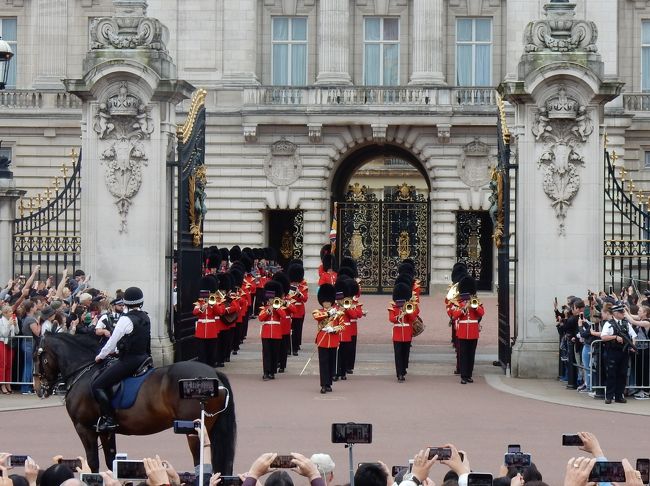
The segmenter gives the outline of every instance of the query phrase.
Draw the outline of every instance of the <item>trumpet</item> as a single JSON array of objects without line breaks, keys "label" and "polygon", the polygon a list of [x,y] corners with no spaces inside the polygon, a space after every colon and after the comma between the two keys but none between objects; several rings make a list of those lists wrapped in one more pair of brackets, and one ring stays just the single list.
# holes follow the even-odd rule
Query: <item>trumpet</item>
[{"label": "trumpet", "polygon": [[470,303],[470,307],[474,309],[477,309],[481,304],[480,300],[475,296],[471,298]]},{"label": "trumpet", "polygon": [[281,298],[277,297],[273,299],[272,303],[272,307],[273,309],[277,309],[281,308],[284,302]]},{"label": "trumpet", "polygon": [[412,314],[415,310],[415,305],[414,303],[409,301],[404,306],[404,310],[406,314]]},{"label": "trumpet", "polygon": [[351,307],[352,307],[353,302],[352,298],[346,297],[343,301],[343,308],[348,309]]},{"label": "trumpet", "polygon": [[211,306],[217,304],[217,297],[216,293],[211,293],[208,300],[208,304]]}]

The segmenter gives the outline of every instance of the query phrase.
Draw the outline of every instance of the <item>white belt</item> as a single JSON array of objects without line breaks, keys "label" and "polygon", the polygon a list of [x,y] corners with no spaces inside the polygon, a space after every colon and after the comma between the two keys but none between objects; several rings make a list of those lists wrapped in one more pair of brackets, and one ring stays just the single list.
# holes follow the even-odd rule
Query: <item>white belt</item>
[{"label": "white belt", "polygon": [[462,320],[457,322],[460,324],[477,324],[480,322],[477,320]]},{"label": "white belt", "polygon": [[200,319],[196,322],[203,323],[213,322],[216,320],[212,319]]},{"label": "white belt", "polygon": [[295,302],[294,305],[298,306],[302,306],[304,304],[300,302]]},{"label": "white belt", "polygon": [[398,323],[393,325],[395,326],[393,327],[409,327],[410,325],[406,323]]},{"label": "white belt", "polygon": [[278,321],[264,321],[260,323],[264,324],[268,324],[275,325],[282,324]]}]

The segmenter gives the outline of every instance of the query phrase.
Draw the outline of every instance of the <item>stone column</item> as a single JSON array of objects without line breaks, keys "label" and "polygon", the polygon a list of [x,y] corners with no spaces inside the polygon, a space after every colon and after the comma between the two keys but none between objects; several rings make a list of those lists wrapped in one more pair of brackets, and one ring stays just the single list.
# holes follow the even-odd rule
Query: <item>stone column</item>
[{"label": "stone column", "polygon": [[33,89],[62,89],[61,79],[66,76],[66,58],[68,35],[67,25],[68,21],[68,0],[34,0],[32,6],[36,25],[34,29],[35,35],[35,41],[36,65],[34,69],[35,78],[33,84]]},{"label": "stone column", "polygon": [[[503,83],[500,88],[516,111],[519,180],[516,224],[517,244],[523,251],[517,266],[517,342],[513,348],[511,368],[514,377],[556,377],[558,361],[558,338],[554,317],[549,307],[555,296],[561,301],[568,295],[579,295],[589,288],[600,288],[603,281],[603,195],[604,191],[602,141],[598,130],[603,122],[603,105],[620,94],[623,84],[615,81],[603,81],[603,62],[596,50],[597,29],[594,23],[574,19],[574,3],[552,2],[544,6],[548,18],[530,24],[525,31],[527,51],[521,58],[516,81]],[[546,36],[535,35],[539,32],[547,32]]]},{"label": "stone column", "polygon": [[235,2],[228,2],[223,11],[224,33],[224,41],[231,47],[224,49],[223,60],[224,73],[223,77],[226,84],[234,85],[259,84],[256,72],[257,60],[258,27],[257,22],[257,0],[239,0]]},{"label": "stone column", "polygon": [[442,68],[443,42],[443,21],[444,15],[443,0],[414,0],[413,7],[413,32],[412,36],[413,70],[409,85],[444,85],[445,81]]},{"label": "stone column", "polygon": [[167,331],[171,278],[168,261],[171,255],[170,240],[170,198],[166,155],[175,138],[175,105],[190,94],[192,87],[185,82],[176,79],[176,68],[165,47],[168,31],[158,20],[146,17],[146,2],[142,0],[113,0],[117,11],[114,17],[96,19],[91,29],[91,49],[85,57],[83,78],[65,80],[66,89],[82,99],[82,141],[83,159],[81,176],[84,183],[81,199],[82,266],[99,288],[113,290],[137,285],[144,291],[144,308],[150,315],[152,326],[152,353],[157,363],[167,364],[173,361],[173,350]]},{"label": "stone column", "polygon": [[349,0],[321,0],[319,4],[319,21],[318,44],[319,69],[316,84],[331,85],[351,84],[351,78],[349,72],[349,50],[350,46],[349,23]]},{"label": "stone column", "polygon": [[[13,226],[16,215],[16,201],[25,195],[26,191],[16,189],[15,183],[12,172],[3,164],[3,160],[0,158],[0,281],[4,283],[14,276],[12,275],[13,263]],[[6,157],[4,160],[8,164]]]}]

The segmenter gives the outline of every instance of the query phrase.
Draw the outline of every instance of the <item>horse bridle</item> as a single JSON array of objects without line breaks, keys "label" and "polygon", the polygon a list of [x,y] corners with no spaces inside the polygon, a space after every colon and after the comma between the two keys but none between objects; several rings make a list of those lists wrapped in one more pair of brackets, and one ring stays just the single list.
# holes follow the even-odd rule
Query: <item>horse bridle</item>
[{"label": "horse bridle", "polygon": [[[41,395],[42,397],[46,391],[48,395],[51,395],[56,384],[62,382],[67,385],[66,395],[83,374],[90,370],[95,363],[94,361],[83,365],[61,379],[57,379],[55,383],[49,383],[45,376],[44,369],[48,362],[47,358],[44,354],[44,346],[45,336],[43,336],[40,341],[34,368],[33,375],[39,378]],[[68,381],[72,377],[76,378],[68,386]],[[62,376],[60,372],[57,378]]]}]

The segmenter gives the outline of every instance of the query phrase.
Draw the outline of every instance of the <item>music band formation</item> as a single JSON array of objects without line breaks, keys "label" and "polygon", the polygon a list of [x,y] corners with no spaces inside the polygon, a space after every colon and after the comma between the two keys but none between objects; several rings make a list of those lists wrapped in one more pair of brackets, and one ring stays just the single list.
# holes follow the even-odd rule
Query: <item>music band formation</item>
[{"label": "music band formation", "polygon": [[[293,259],[283,268],[276,264],[275,251],[270,248],[241,248],[236,245],[230,249],[211,247],[204,252],[204,274],[199,283],[200,292],[192,313],[197,317],[195,328],[198,360],[211,366],[222,367],[237,353],[248,335],[250,319],[259,320],[262,349],[263,381],[274,380],[276,373],[284,373],[289,355],[298,356],[302,346],[302,334],[309,292],[302,261]],[[356,261],[350,257],[343,257],[339,266],[328,243],[321,248],[317,297],[320,307],[310,313],[318,328],[314,345],[308,349],[311,354],[303,373],[317,352],[320,380],[320,394],[331,392],[333,383],[354,373],[359,320],[366,316],[361,299],[360,279]],[[476,296],[476,284],[463,263],[457,263],[452,270],[452,283],[445,302],[452,329],[452,337],[457,357],[456,373],[460,375],[462,384],[471,383],[474,360],[484,308]],[[420,281],[416,276],[414,261],[407,258],[399,264],[388,310],[388,321],[392,327],[392,337],[397,382],[403,383],[407,374],[412,340],[424,331],[424,324],[420,316]]]}]

